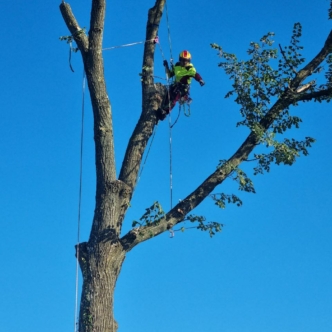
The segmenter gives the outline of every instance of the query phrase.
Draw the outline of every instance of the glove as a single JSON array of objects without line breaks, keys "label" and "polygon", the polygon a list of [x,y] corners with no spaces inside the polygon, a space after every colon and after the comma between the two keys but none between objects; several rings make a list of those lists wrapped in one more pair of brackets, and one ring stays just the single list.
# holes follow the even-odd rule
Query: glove
[{"label": "glove", "polygon": [[168,64],[167,60],[164,60],[163,63],[164,67],[168,68],[169,67]]},{"label": "glove", "polygon": [[205,85],[205,82],[202,80],[200,80],[199,83],[202,87],[203,86]]}]

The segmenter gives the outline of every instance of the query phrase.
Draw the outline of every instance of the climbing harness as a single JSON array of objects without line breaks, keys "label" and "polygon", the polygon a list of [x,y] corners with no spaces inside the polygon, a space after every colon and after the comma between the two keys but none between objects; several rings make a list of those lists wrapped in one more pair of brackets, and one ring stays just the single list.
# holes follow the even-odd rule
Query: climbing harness
[{"label": "climbing harness", "polygon": [[190,112],[190,103],[189,103],[185,101],[181,101],[180,99],[179,104],[179,109],[177,117],[173,124],[171,124],[171,128],[173,128],[177,122],[180,116],[181,112],[182,109],[184,114],[187,117],[189,117],[191,113]]},{"label": "climbing harness", "polygon": [[182,106],[184,114],[186,117],[190,117],[191,114],[190,109],[190,105],[192,101],[192,100],[189,96],[188,94],[186,99],[182,98],[181,98],[179,102],[180,110]]}]

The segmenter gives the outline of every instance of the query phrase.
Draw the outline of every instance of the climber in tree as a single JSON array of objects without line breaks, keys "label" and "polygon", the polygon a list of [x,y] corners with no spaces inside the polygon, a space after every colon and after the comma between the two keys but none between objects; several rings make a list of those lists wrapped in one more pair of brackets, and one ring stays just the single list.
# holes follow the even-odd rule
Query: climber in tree
[{"label": "climber in tree", "polygon": [[170,70],[167,60],[164,60],[163,64],[165,68],[168,78],[175,77],[175,81],[170,85],[169,90],[169,94],[166,95],[166,97],[161,106],[157,111],[157,118],[160,120],[164,120],[167,114],[172,110],[176,103],[180,98],[184,102],[190,103],[191,99],[189,96],[190,85],[192,78],[199,82],[202,87],[205,83],[199,73],[196,72],[196,70],[191,62],[191,54],[185,50],[180,53],[179,60]]}]

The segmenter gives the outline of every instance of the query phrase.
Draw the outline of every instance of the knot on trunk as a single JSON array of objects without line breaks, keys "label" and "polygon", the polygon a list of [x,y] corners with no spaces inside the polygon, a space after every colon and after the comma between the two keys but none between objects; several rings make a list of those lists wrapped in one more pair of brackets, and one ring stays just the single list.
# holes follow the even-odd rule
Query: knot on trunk
[{"label": "knot on trunk", "polygon": [[119,180],[114,180],[116,181],[109,182],[107,183],[107,187],[111,193],[120,193],[121,190],[124,184],[123,182]]}]

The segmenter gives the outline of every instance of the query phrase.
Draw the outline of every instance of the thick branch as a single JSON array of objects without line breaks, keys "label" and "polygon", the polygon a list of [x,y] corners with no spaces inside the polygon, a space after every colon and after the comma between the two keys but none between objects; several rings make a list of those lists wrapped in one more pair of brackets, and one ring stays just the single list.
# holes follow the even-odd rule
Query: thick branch
[{"label": "thick branch", "polygon": [[332,52],[332,29],[324,45],[324,46],[320,52],[301,70],[299,72],[293,80],[290,85],[291,90],[296,90],[303,81],[314,72],[319,65],[325,60],[328,55],[328,54]]},{"label": "thick branch", "polygon": [[[143,57],[143,69],[142,98],[142,114],[130,139],[128,145],[120,173],[119,180],[124,182],[133,189],[136,185],[137,177],[143,154],[148,141],[152,134],[153,129],[157,122],[155,114],[155,110],[159,107],[166,90],[163,86],[153,84],[153,79],[155,44],[152,42],[146,42]],[[157,0],[154,7],[149,10],[146,32],[146,40],[149,41],[153,40],[157,35],[158,30],[163,10],[165,4],[165,0]]]},{"label": "thick branch", "polygon": [[[252,131],[245,141],[232,157],[220,168],[213,173],[194,191],[167,213],[165,217],[149,226],[146,226],[134,229],[121,238],[121,242],[125,250],[129,251],[138,244],[162,233],[168,229],[183,221],[186,215],[196,207],[219,185],[227,178],[234,168],[247,159],[250,154],[259,143],[259,137]],[[287,89],[277,102],[271,108],[264,118],[260,121],[260,125],[263,131],[267,131],[274,121],[282,111],[297,101],[302,100],[327,96],[331,93],[331,89],[328,89],[308,94],[298,94],[293,92],[292,89]],[[332,34],[331,32],[322,50],[305,68],[300,71],[289,85],[296,88],[306,77],[310,75],[325,58],[331,50],[332,40]]]},{"label": "thick branch", "polygon": [[[166,215],[163,219],[153,223],[151,226],[144,226],[139,229],[135,229],[126,234],[121,240],[122,245],[126,251],[130,251],[133,247],[142,242],[160,234],[179,223],[181,223],[186,215],[199,205],[209,194],[228,177],[235,167],[236,167],[244,161],[247,160],[250,154],[259,143],[259,137],[252,131],[241,146],[227,162],[213,173],[194,191],[178,204],[170,211]],[[289,94],[284,94],[273,106],[260,124],[266,130],[267,130],[279,113],[284,109],[290,105],[293,101]]]},{"label": "thick branch", "polygon": [[309,101],[314,99],[315,100],[319,99],[332,98],[332,86],[331,88],[325,89],[303,94],[301,94],[296,97],[296,101]]},{"label": "thick branch", "polygon": [[113,130],[111,107],[106,88],[104,72],[104,66],[102,54],[102,42],[104,27],[104,23],[106,4],[105,0],[93,0],[92,4],[89,37],[89,49],[87,58],[84,64],[87,77],[93,110],[94,118],[94,135],[96,151],[96,164],[97,186],[97,202],[99,196],[104,194],[108,185],[116,179]]},{"label": "thick branch", "polygon": [[[148,15],[148,19],[146,29],[146,40],[149,41],[154,40],[158,33],[160,21],[161,21],[162,15],[166,0],[157,0],[154,7],[149,10]],[[142,68],[143,68],[143,78],[144,76],[143,85],[143,104],[144,102],[144,89],[149,87],[148,86],[153,83],[154,67],[154,62],[155,44],[150,42],[145,43]]]},{"label": "thick branch", "polygon": [[98,56],[101,57],[102,51],[102,42],[103,38],[104,22],[106,5],[106,1],[104,0],[93,0],[92,3],[90,23],[89,39],[90,49],[98,53]]},{"label": "thick branch", "polygon": [[89,44],[88,39],[85,33],[80,33],[82,32],[82,28],[80,27],[73,14],[71,8],[69,4],[62,2],[60,6],[60,10],[63,18],[66,24],[68,29],[73,37],[83,57],[84,58],[88,49]]},{"label": "thick branch", "polygon": [[[89,88],[94,118],[94,130],[96,170],[96,203],[95,214],[90,239],[99,239],[105,236],[105,234],[111,234],[112,239],[120,228],[115,224],[119,216],[114,208],[114,204],[118,201],[118,197],[121,197],[121,203],[128,204],[128,200],[115,189],[120,186],[115,182],[116,176],[114,149],[113,128],[110,102],[107,93],[104,72],[104,66],[102,54],[102,43],[104,24],[106,0],[92,0],[92,4],[90,24],[89,38],[83,33],[77,33],[81,30],[72,14],[70,6],[64,2],[60,5],[60,9],[66,23],[76,42],[81,51],[85,71]],[[116,190],[117,196],[111,191]]]}]

